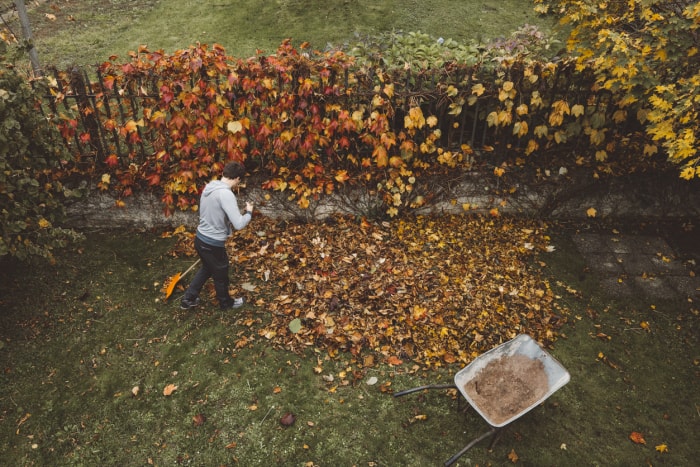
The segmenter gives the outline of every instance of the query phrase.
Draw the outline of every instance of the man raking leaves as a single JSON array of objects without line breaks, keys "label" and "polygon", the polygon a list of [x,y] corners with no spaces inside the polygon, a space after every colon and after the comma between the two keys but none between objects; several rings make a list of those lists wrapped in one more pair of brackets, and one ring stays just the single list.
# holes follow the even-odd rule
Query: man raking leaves
[{"label": "man raking leaves", "polygon": [[239,162],[230,162],[224,167],[221,180],[213,180],[206,185],[201,195],[199,207],[200,219],[195,238],[194,245],[202,263],[181,300],[181,309],[188,309],[198,306],[200,292],[207,279],[213,278],[216,295],[221,310],[241,307],[245,301],[243,297],[231,298],[229,291],[229,260],[224,243],[232,232],[232,227],[236,230],[242,230],[252,220],[253,204],[247,201],[244,215],[240,212],[235,195],[232,190],[238,186],[245,175],[245,167]]}]

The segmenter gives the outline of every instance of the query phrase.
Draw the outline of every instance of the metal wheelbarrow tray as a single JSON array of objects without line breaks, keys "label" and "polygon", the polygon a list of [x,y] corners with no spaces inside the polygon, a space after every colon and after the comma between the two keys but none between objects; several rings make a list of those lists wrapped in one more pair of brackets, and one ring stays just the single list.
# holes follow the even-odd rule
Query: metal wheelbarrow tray
[{"label": "metal wheelbarrow tray", "polygon": [[[407,390],[394,394],[396,397],[426,389],[457,388],[475,411],[490,425],[491,429],[471,442],[462,450],[444,464],[449,466],[474,445],[493,434],[492,446],[496,443],[500,429],[511,423],[543,402],[570,380],[569,372],[527,334],[522,334],[486,352],[478,357],[454,376],[454,385],[444,385],[424,386]],[[546,376],[546,387],[543,380],[538,388],[526,387],[527,383],[505,370],[522,365],[535,365],[537,370]],[[490,381],[485,377],[494,369],[511,378]],[[527,397],[506,407],[501,407],[502,400],[518,398],[521,394]]]}]

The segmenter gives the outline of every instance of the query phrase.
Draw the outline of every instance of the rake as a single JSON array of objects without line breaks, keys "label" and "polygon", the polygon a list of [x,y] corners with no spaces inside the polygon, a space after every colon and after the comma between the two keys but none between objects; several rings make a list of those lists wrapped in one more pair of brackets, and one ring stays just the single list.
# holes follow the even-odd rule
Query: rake
[{"label": "rake", "polygon": [[184,276],[190,272],[200,261],[199,259],[189,267],[185,272],[181,274],[179,272],[170,278],[166,288],[166,294],[165,299],[168,300],[177,285],[182,278]]}]

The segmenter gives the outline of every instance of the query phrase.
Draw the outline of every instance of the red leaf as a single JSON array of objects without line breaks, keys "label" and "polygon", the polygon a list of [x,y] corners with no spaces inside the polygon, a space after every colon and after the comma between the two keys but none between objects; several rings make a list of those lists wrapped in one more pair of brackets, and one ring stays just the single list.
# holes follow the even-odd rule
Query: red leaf
[{"label": "red leaf", "polygon": [[118,166],[119,162],[118,156],[114,154],[110,154],[105,160],[105,163],[110,167],[114,167]]}]

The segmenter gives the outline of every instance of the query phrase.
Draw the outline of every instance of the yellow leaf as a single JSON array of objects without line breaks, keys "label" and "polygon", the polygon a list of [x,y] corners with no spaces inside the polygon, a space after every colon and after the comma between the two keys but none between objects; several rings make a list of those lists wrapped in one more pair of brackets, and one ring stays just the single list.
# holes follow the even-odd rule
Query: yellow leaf
[{"label": "yellow leaf", "polygon": [[662,444],[655,446],[656,451],[660,452],[661,453],[668,452],[668,448],[666,444]]},{"label": "yellow leaf", "polygon": [[658,152],[658,148],[656,145],[652,145],[646,144],[644,148],[643,154],[646,156],[654,155]]},{"label": "yellow leaf", "polygon": [[513,134],[518,136],[521,137],[527,134],[529,130],[528,125],[526,121],[519,121],[514,124],[513,129]]},{"label": "yellow leaf", "polygon": [[531,154],[538,149],[539,149],[539,145],[535,140],[531,139],[529,141],[525,151],[526,156]]},{"label": "yellow leaf", "polygon": [[659,49],[655,54],[655,58],[662,62],[666,61],[668,57],[665,49]]},{"label": "yellow leaf", "polygon": [[481,96],[485,91],[485,89],[483,85],[481,84],[477,84],[473,86],[472,87],[472,94],[474,94],[478,96]]},{"label": "yellow leaf", "polygon": [[498,119],[498,113],[494,111],[487,116],[487,123],[489,127],[497,125]]},{"label": "yellow leaf", "polygon": [[597,211],[595,208],[591,207],[586,211],[587,215],[587,216],[592,218],[596,217]]},{"label": "yellow leaf", "polygon": [[390,98],[392,98],[394,94],[394,85],[392,82],[391,84],[387,84],[384,88],[383,92]]},{"label": "yellow leaf", "polygon": [[124,124],[124,129],[129,132],[133,132],[136,131],[137,127],[137,122],[134,121],[134,120],[130,120]]},{"label": "yellow leaf", "polygon": [[571,114],[576,117],[583,115],[585,111],[584,106],[579,104],[577,104],[573,106],[571,110]]},{"label": "yellow leaf", "polygon": [[697,170],[693,167],[685,167],[681,172],[680,177],[686,180],[690,180],[696,176],[697,172]]},{"label": "yellow leaf", "polygon": [[386,149],[383,145],[379,145],[375,147],[373,155],[376,159],[376,163],[378,167],[386,167],[388,164],[388,157]]},{"label": "yellow leaf", "polygon": [[409,116],[412,123],[414,127],[420,129],[425,125],[426,121],[423,114],[421,107],[412,107],[409,111]]},{"label": "yellow leaf", "polygon": [[346,170],[340,170],[338,171],[337,171],[335,176],[335,180],[341,183],[343,183],[349,179],[350,178]]}]

